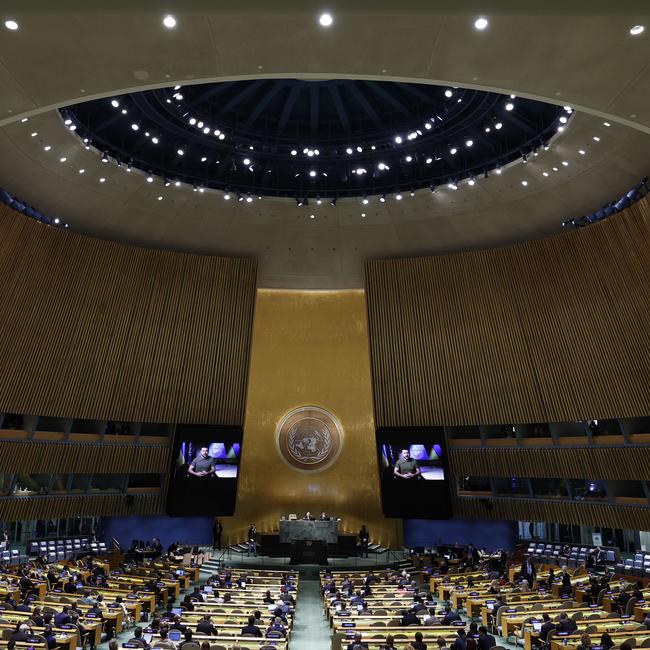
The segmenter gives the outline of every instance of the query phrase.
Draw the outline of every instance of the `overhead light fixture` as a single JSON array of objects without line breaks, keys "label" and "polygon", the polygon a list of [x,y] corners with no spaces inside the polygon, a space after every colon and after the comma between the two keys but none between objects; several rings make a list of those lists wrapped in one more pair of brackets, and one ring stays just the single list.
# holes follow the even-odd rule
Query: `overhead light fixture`
[{"label": "overhead light fixture", "polygon": [[44,151],[50,151],[52,147],[50,145],[46,145],[45,147],[44,145]]},{"label": "overhead light fixture", "polygon": [[503,125],[502,122],[497,122],[495,125],[495,129],[498,130],[500,130],[501,129]]},{"label": "overhead light fixture", "polygon": [[444,93],[445,97],[450,98],[453,96],[453,91],[450,89],[446,89]]},{"label": "overhead light fixture", "polygon": [[586,151],[582,149],[581,149],[577,152],[581,155],[585,155],[586,153]]},{"label": "overhead light fixture", "polygon": [[600,141],[600,137],[596,136],[594,136],[593,139],[594,141],[598,142]]},{"label": "overhead light fixture", "polygon": [[[642,25],[636,25],[631,28],[630,27],[629,33],[634,36],[636,36],[640,35],[645,31],[645,27]],[[7,23],[4,24],[7,25]]]},{"label": "overhead light fixture", "polygon": [[383,195],[379,197],[379,201],[382,203],[385,203],[386,201],[386,195]]},{"label": "overhead light fixture", "polygon": [[559,120],[562,124],[566,124],[568,120],[569,119],[565,116],[561,116],[559,119]]},{"label": "overhead light fixture", "polygon": [[466,147],[470,148],[471,147],[473,146],[473,140],[471,139],[467,139],[465,142]]},{"label": "overhead light fixture", "polygon": [[157,198],[158,201],[162,201],[163,200],[163,196],[161,195],[160,194]]},{"label": "overhead light fixture", "polygon": [[330,13],[324,12],[326,13],[322,13],[319,17],[319,24],[324,27],[330,27],[333,23],[334,22],[333,17]]},{"label": "overhead light fixture", "polygon": [[317,174],[318,173],[314,170],[310,170],[309,172],[309,176],[311,177],[315,177]]},{"label": "overhead light fixture", "polygon": [[567,166],[569,165],[568,161],[562,161],[562,165],[566,167]]},{"label": "overhead light fixture", "polygon": [[434,161],[433,160],[431,157],[427,157],[429,158],[426,158],[425,162],[427,163],[425,164],[430,164]]},{"label": "overhead light fixture", "polygon": [[78,170],[79,175],[80,174],[84,174],[85,173],[85,169],[82,168]]},{"label": "overhead light fixture", "polygon": [[105,152],[102,154],[101,161],[103,163],[107,163],[109,162],[109,158],[107,152]]},{"label": "overhead light fixture", "polygon": [[104,183],[106,180],[106,178],[104,177],[100,177],[99,180],[100,183]]},{"label": "overhead light fixture", "polygon": [[243,158],[243,164],[247,166],[251,164],[251,162],[249,158],[245,158],[244,160]]},{"label": "overhead light fixture", "polygon": [[158,138],[154,136],[151,140],[152,140],[152,143],[157,144],[158,144],[159,140]]},{"label": "overhead light fixture", "polygon": [[165,187],[169,187],[171,185],[171,181],[170,181],[167,179],[163,179],[163,183]]},{"label": "overhead light fixture", "polygon": [[229,193],[226,192],[223,197],[225,201],[226,200],[230,200],[231,197]]},{"label": "overhead light fixture", "polygon": [[356,148],[357,152],[361,153],[363,150],[361,146],[357,146]]},{"label": "overhead light fixture", "polygon": [[365,205],[366,205],[370,202],[369,201],[367,197],[365,197],[362,199],[362,203]]},{"label": "overhead light fixture", "polygon": [[55,219],[54,217],[54,222],[57,226],[60,223],[60,219],[57,217]]},{"label": "overhead light fixture", "polygon": [[511,111],[514,109],[514,105],[512,102],[508,102],[505,106],[506,111]]},{"label": "overhead light fixture", "polygon": [[184,154],[184,150],[182,148],[178,148],[180,149],[177,149],[177,153],[179,156],[183,156]]},{"label": "overhead light fixture", "polygon": [[474,178],[473,177],[468,180],[468,185],[473,186],[474,186],[476,182]]},{"label": "overhead light fixture", "polygon": [[337,198],[336,197],[332,199],[331,199],[329,203],[330,203],[330,206],[335,207],[337,202]]},{"label": "overhead light fixture", "polygon": [[304,200],[300,198],[296,198],[296,201],[297,207],[302,207],[304,204]]},{"label": "overhead light fixture", "polygon": [[12,31],[16,31],[19,29],[19,25],[17,21],[10,19],[9,19],[4,22],[5,27],[9,30]]},{"label": "overhead light fixture", "polygon": [[475,28],[480,31],[486,29],[489,23],[487,19],[484,17],[480,17],[475,20],[474,25]]},{"label": "overhead light fixture", "polygon": [[132,130],[137,131],[139,130],[139,125],[136,123],[132,123],[131,126]]},{"label": "overhead light fixture", "polygon": [[166,15],[163,19],[163,25],[168,29],[172,29],[177,26],[177,21],[175,17],[172,15]]},{"label": "overhead light fixture", "polygon": [[459,188],[458,187],[456,183],[452,181],[448,183],[448,188],[455,191]]},{"label": "overhead light fixture", "polygon": [[411,155],[407,155],[409,156],[405,156],[407,157],[405,158],[406,162],[412,162],[412,157]]},{"label": "overhead light fixture", "polygon": [[153,183],[154,179],[152,175],[148,175],[146,178],[146,181],[149,183]]},{"label": "overhead light fixture", "polygon": [[351,147],[347,147],[349,148],[346,148],[346,153],[349,154],[349,155],[353,153],[353,149]]},{"label": "overhead light fixture", "polygon": [[296,149],[292,149],[291,152],[290,152],[292,156],[293,156],[297,155],[297,151]]},{"label": "overhead light fixture", "polygon": [[60,160],[61,163],[63,163],[67,161],[67,158],[65,157],[61,157]]},{"label": "overhead light fixture", "polygon": [[176,180],[174,184],[176,188],[181,186],[181,182],[178,180]]},{"label": "overhead light fixture", "polygon": [[113,99],[111,100],[111,104],[114,108],[118,108],[119,106],[119,102],[117,99]]},{"label": "overhead light fixture", "polygon": [[603,121],[603,125],[607,127],[609,127],[612,125],[609,122],[605,121],[604,123]]},{"label": "overhead light fixture", "polygon": [[253,197],[251,196],[247,196],[246,198],[246,202],[249,203],[251,203],[253,201]]},{"label": "overhead light fixture", "polygon": [[207,161],[207,157],[203,156],[201,159],[201,162],[205,162]]},{"label": "overhead light fixture", "polygon": [[398,192],[395,196],[395,198],[397,201],[401,201],[402,199],[402,195],[399,193]]},{"label": "overhead light fixture", "polygon": [[499,167],[495,168],[495,172],[497,175],[501,175],[502,173],[502,169],[499,165]]},{"label": "overhead light fixture", "polygon": [[529,183],[525,180],[522,180],[521,182],[522,186],[527,186],[528,184]]},{"label": "overhead light fixture", "polygon": [[549,175],[549,173],[545,171],[541,174],[545,177],[548,177]]},{"label": "overhead light fixture", "polygon": [[394,140],[396,144],[401,144],[403,141],[402,137],[398,135],[399,136],[395,136]]},{"label": "overhead light fixture", "polygon": [[455,155],[457,153],[457,149],[456,147],[452,147],[450,150],[450,154],[453,155]]}]

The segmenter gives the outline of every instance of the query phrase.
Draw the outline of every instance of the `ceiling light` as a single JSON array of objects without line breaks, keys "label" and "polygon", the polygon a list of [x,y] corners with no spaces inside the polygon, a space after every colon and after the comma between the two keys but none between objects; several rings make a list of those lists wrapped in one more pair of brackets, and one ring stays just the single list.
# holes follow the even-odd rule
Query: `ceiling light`
[{"label": "ceiling light", "polygon": [[451,155],[455,155],[457,153],[457,149],[456,147],[452,147],[450,150]]},{"label": "ceiling light", "polygon": [[165,187],[169,187],[171,185],[171,181],[170,181],[167,179],[163,179],[163,183]]},{"label": "ceiling light", "polygon": [[105,152],[104,152],[101,158],[101,162],[104,163],[108,163],[109,161],[108,154]]},{"label": "ceiling light", "polygon": [[157,198],[158,201],[162,201],[163,200],[163,196],[159,195]]},{"label": "ceiling light", "polygon": [[566,124],[568,120],[569,119],[565,116],[561,116],[559,119],[559,120],[562,124]]},{"label": "ceiling light", "polygon": [[451,89],[447,89],[444,94],[446,96],[444,97],[450,98],[453,96],[453,92]]},{"label": "ceiling light", "polygon": [[473,186],[475,185],[475,180],[474,178],[470,178],[468,181],[468,185]]},{"label": "ceiling light", "polygon": [[432,128],[432,124],[430,122],[426,122],[424,126],[425,126],[425,129],[430,130]]},{"label": "ceiling light", "polygon": [[310,214],[310,219],[314,219],[315,217],[315,215],[314,214]]},{"label": "ceiling light", "polygon": [[15,31],[19,29],[19,25],[18,25],[17,21],[9,19],[4,22],[5,27],[9,30],[11,31]]},{"label": "ceiling light", "polygon": [[55,218],[54,219],[54,223],[58,225],[60,223],[60,219],[57,217]]},{"label": "ceiling light", "polygon": [[296,149],[292,149],[291,152],[290,152],[292,156],[293,156],[297,155],[297,151]]},{"label": "ceiling light", "polygon": [[554,166],[553,168],[552,166],[552,170],[555,172],[558,172],[559,170],[558,168]]},{"label": "ceiling light", "polygon": [[365,174],[367,170],[364,168],[359,167],[354,170],[357,175],[361,175]]},{"label": "ceiling light", "polygon": [[466,148],[467,147],[472,147],[473,143],[473,140],[469,139],[465,141]]},{"label": "ceiling light", "polygon": [[225,201],[226,200],[230,200],[231,197],[229,193],[225,193],[223,197]]},{"label": "ceiling light", "polygon": [[85,173],[85,169],[81,168],[83,169],[79,169],[78,172],[80,174],[81,174]]},{"label": "ceiling light", "polygon": [[171,29],[175,27],[177,23],[176,18],[172,15],[166,15],[163,19],[163,24],[166,28]]},{"label": "ceiling light", "polygon": [[361,217],[364,218],[366,217],[366,213],[361,213]]},{"label": "ceiling light", "polygon": [[361,146],[357,146],[356,148],[357,152],[361,153],[363,150]]},{"label": "ceiling light", "polygon": [[379,170],[386,170],[390,168],[384,163],[382,162],[379,162],[377,166]]},{"label": "ceiling light", "polygon": [[365,205],[367,205],[369,202],[368,198],[364,197],[362,200],[362,203]]},{"label": "ceiling light", "polygon": [[177,150],[177,154],[180,156],[183,156],[184,154],[184,150],[180,148]]},{"label": "ceiling light", "polygon": [[379,201],[383,203],[385,203],[386,199],[386,197],[387,196],[384,195],[380,196]]},{"label": "ceiling light", "polygon": [[350,147],[349,146],[346,150],[347,155],[348,154],[352,154],[353,153],[353,149]]},{"label": "ceiling light", "polygon": [[335,207],[337,202],[337,198],[336,197],[332,199],[329,201],[330,206]]},{"label": "ceiling light", "polygon": [[127,109],[125,108],[123,108],[121,112],[123,113],[121,114],[127,114]]},{"label": "ceiling light", "polygon": [[154,180],[153,176],[149,175],[148,175],[146,179],[146,180],[148,183],[152,183]]},{"label": "ceiling light", "polygon": [[245,158],[243,161],[243,164],[247,166],[251,164],[251,162],[249,158]]},{"label": "ceiling light", "polygon": [[394,140],[396,144],[401,144],[403,140],[402,137],[398,135],[399,136],[395,136]]},{"label": "ceiling light", "polygon": [[311,177],[315,177],[317,173],[315,170],[310,170],[309,172],[309,176]]},{"label": "ceiling light", "polygon": [[113,99],[111,100],[111,104],[114,108],[118,108],[119,106],[119,102],[117,99]]},{"label": "ceiling light", "polygon": [[106,180],[106,178],[104,177],[100,177],[99,180],[100,183],[104,183]]},{"label": "ceiling light", "polygon": [[67,161],[67,158],[65,157],[61,157],[60,160],[61,163],[63,163]]},{"label": "ceiling light", "polygon": [[488,25],[488,20],[484,17],[480,17],[475,20],[474,25],[476,29],[481,31],[485,29]]},{"label": "ceiling light", "polygon": [[448,188],[454,190],[454,191],[458,189],[458,188],[457,184],[453,182],[449,182],[448,184]]},{"label": "ceiling light", "polygon": [[593,139],[594,141],[599,142],[600,140],[601,139],[597,136],[594,136]]},{"label": "ceiling light", "polygon": [[505,108],[507,111],[511,111],[514,109],[514,105],[512,102],[508,102],[507,104],[506,102]]},{"label": "ceiling light", "polygon": [[401,201],[402,199],[402,195],[398,193],[398,194],[395,195],[395,199],[398,201]]},{"label": "ceiling light", "polygon": [[582,149],[581,149],[578,151],[580,155],[585,155],[586,153],[586,151]]},{"label": "ceiling light", "polygon": [[321,205],[322,203],[322,201],[319,197],[316,201],[317,205]]},{"label": "ceiling light", "polygon": [[502,128],[503,124],[501,122],[497,122],[495,125],[495,129],[500,130]]},{"label": "ceiling light", "polygon": [[312,150],[308,150],[307,152],[307,156],[309,157],[313,157],[314,153],[314,151]]},{"label": "ceiling light", "polygon": [[198,190],[201,194],[202,193],[205,191],[203,187],[199,187]]},{"label": "ceiling light", "polygon": [[545,177],[548,177],[549,175],[549,173],[545,171],[546,172],[544,172],[541,174]]},{"label": "ceiling light", "polygon": [[180,187],[181,186],[181,182],[177,180],[174,184],[176,187]]},{"label": "ceiling light", "polygon": [[495,167],[495,172],[497,175],[501,175],[502,171],[502,169],[501,167],[497,167],[496,169]]},{"label": "ceiling light", "polygon": [[573,108],[570,106],[563,106],[563,108],[567,113],[571,114],[573,112]]},{"label": "ceiling light", "polygon": [[557,130],[559,132],[563,132],[565,127],[563,126],[559,126]]},{"label": "ceiling light", "polygon": [[490,133],[491,130],[489,126],[486,126],[484,129],[485,133]]},{"label": "ceiling light", "polygon": [[407,163],[412,161],[412,156],[408,155],[408,157],[407,155],[405,159]]},{"label": "ceiling light", "polygon": [[425,162],[427,163],[425,164],[430,164],[434,161],[433,160],[431,157],[427,157],[429,158],[426,158]]},{"label": "ceiling light", "polygon": [[607,127],[610,127],[611,125],[610,123],[605,121],[604,123],[603,121],[603,125]]},{"label": "ceiling light", "polygon": [[21,123],[24,123],[28,121],[28,118],[24,117],[26,118],[22,118],[21,121]]},{"label": "ceiling light", "polygon": [[45,147],[44,145],[44,151],[50,151],[52,147],[50,145],[46,145]]},{"label": "ceiling light", "polygon": [[543,146],[544,151],[548,151],[550,147],[551,146],[547,143],[544,143]]},{"label": "ceiling light", "polygon": [[528,184],[529,183],[525,180],[524,180],[522,181],[521,182],[522,186],[527,186]]},{"label": "ceiling light", "polygon": [[314,153],[317,157],[318,156],[320,152],[319,151],[318,149],[314,149]]},{"label": "ceiling light", "polygon": [[566,167],[567,166],[570,164],[566,161],[562,161],[562,165]]},{"label": "ceiling light", "polygon": [[132,130],[137,131],[139,130],[139,125],[136,123],[132,123],[131,126]]},{"label": "ceiling light", "polygon": [[[631,28],[630,27],[629,33],[634,36],[640,35],[641,34],[645,31],[645,27],[642,25],[636,25]],[[4,24],[8,27],[7,22],[14,22],[12,21],[8,21]],[[14,28],[12,29],[18,29],[16,28],[18,27]]]},{"label": "ceiling light", "polygon": [[32,132],[31,135],[31,137],[36,137],[38,134],[38,132]]},{"label": "ceiling light", "polygon": [[75,131],[77,127],[77,126],[73,124],[69,126],[69,130],[71,131]]},{"label": "ceiling light", "polygon": [[320,15],[319,20],[320,25],[324,27],[330,27],[333,23],[333,16],[329,13],[324,13]]},{"label": "ceiling light", "polygon": [[197,121],[196,118],[192,117],[189,120],[189,124],[193,126],[195,125]]},{"label": "ceiling light", "polygon": [[247,195],[246,200],[247,203],[251,203],[253,200],[252,196],[248,196]]}]

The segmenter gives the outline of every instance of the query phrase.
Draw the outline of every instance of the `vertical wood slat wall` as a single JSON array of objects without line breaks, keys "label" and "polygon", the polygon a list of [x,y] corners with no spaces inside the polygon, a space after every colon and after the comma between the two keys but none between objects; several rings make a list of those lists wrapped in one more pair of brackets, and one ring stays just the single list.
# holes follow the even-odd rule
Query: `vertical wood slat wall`
[{"label": "vertical wood slat wall", "polygon": [[650,202],[647,197],[616,216],[592,226],[546,239],[499,249],[423,258],[369,261],[366,265],[367,304],[370,338],[376,426],[403,426],[517,423],[643,416],[650,415]]},{"label": "vertical wood slat wall", "polygon": [[100,240],[49,227],[19,214],[5,206],[0,206],[0,411],[77,418],[243,425],[256,285],[256,260],[212,257],[142,249]]}]

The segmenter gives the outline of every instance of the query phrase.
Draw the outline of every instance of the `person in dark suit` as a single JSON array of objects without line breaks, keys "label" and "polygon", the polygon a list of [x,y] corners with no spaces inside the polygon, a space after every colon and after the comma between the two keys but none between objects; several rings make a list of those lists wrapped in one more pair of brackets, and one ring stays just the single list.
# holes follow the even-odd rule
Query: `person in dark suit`
[{"label": "person in dark suit", "polygon": [[403,626],[416,625],[420,625],[421,622],[418,616],[412,611],[402,610],[402,616],[400,624]]},{"label": "person in dark suit", "polygon": [[369,537],[369,533],[364,523],[361,528],[359,532],[360,552],[360,557],[364,557],[364,552],[366,558],[368,557]]},{"label": "person in dark suit", "polygon": [[250,556],[251,552],[256,558],[257,554],[257,533],[255,524],[251,523],[248,531],[247,544],[248,542],[247,556]]},{"label": "person in dark suit", "polygon": [[[445,614],[442,621],[442,625],[446,626],[450,625],[455,621],[460,621],[461,619],[460,615],[452,610],[450,606],[445,607]],[[496,610],[496,604],[495,607]]]},{"label": "person in dark suit", "polygon": [[255,623],[255,616],[249,616],[248,620],[248,624],[241,629],[241,635],[245,635],[257,637],[262,637],[263,635],[261,630]]},{"label": "person in dark suit", "polygon": [[54,626],[58,628],[69,623],[70,619],[68,612],[68,605],[63,605],[61,612],[55,614],[54,619]]},{"label": "person in dark suit", "polygon": [[523,579],[527,581],[531,589],[536,577],[536,568],[534,564],[529,557],[527,558],[522,566],[521,574]]},{"label": "person in dark suit", "polygon": [[213,542],[213,549],[221,549],[221,539],[223,530],[223,526],[218,518],[215,518],[213,524],[212,530]]},{"label": "person in dark suit", "polygon": [[457,631],[457,637],[451,647],[451,650],[467,650],[467,640],[466,633],[464,628],[459,628]]},{"label": "person in dark suit", "polygon": [[559,620],[557,626],[558,632],[565,632],[571,634],[577,630],[577,625],[574,620],[569,618],[566,612],[561,612],[559,616]]},{"label": "person in dark suit", "polygon": [[539,634],[539,639],[544,643],[547,641],[548,634],[551,630],[555,629],[555,624],[551,620],[549,614],[542,614],[543,623],[540,629]]},{"label": "person in dark suit", "polygon": [[15,642],[13,643],[21,642],[25,642],[28,637],[32,636],[32,632],[30,626],[25,623],[17,623],[14,632],[9,639]]},{"label": "person in dark suit", "polygon": [[489,650],[497,645],[495,637],[489,634],[485,626],[480,626],[478,629],[479,636],[477,640],[477,643],[479,650]]},{"label": "person in dark suit", "polygon": [[143,632],[142,628],[138,626],[134,628],[134,636],[127,642],[135,644],[146,650],[150,647],[143,637]]},{"label": "person in dark suit", "polygon": [[360,650],[363,648],[368,649],[368,643],[362,641],[362,636],[360,632],[356,632],[352,643],[348,644],[347,650]]},{"label": "person in dark suit", "polygon": [[210,635],[216,635],[217,631],[214,625],[212,624],[210,615],[206,614],[203,619],[198,622],[196,630],[198,633]]},{"label": "person in dark suit", "polygon": [[427,644],[423,642],[423,636],[421,632],[416,632],[415,634],[414,641],[411,641],[409,645],[415,650],[427,650]]}]

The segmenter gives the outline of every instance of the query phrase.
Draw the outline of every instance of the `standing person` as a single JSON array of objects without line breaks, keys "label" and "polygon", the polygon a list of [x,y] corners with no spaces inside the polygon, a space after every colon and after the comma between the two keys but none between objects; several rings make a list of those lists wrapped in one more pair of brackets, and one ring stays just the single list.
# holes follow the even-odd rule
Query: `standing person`
[{"label": "standing person", "polygon": [[366,558],[368,557],[369,533],[364,523],[361,528],[359,532],[360,550],[360,557],[364,557],[364,552]]},{"label": "standing person", "polygon": [[248,550],[247,554],[249,557],[252,552],[256,558],[257,554],[257,542],[256,538],[257,534],[256,528],[254,523],[251,523],[250,527],[248,531]]},{"label": "standing person", "polygon": [[215,518],[213,524],[212,530],[213,542],[212,546],[214,550],[221,549],[221,539],[223,530],[223,526],[218,518]]},{"label": "standing person", "polygon": [[406,479],[417,479],[421,478],[421,471],[418,463],[415,459],[411,458],[410,451],[407,447],[401,450],[401,456],[394,465],[394,471],[393,473],[395,477]]}]

